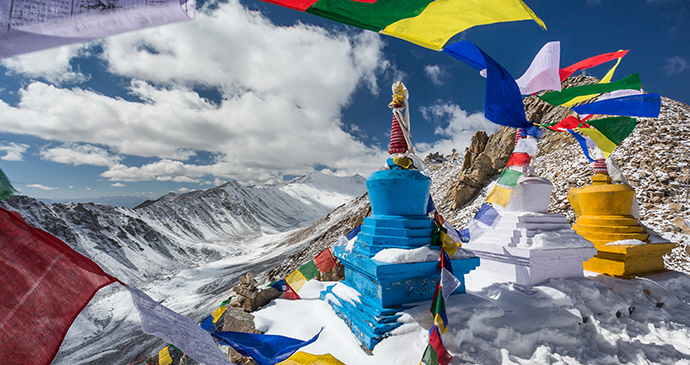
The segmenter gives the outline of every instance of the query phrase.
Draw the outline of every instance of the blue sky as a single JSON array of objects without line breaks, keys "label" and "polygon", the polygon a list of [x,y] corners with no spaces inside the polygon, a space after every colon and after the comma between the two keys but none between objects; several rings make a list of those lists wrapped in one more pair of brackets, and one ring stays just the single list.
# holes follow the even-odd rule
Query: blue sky
[{"label": "blue sky", "polygon": [[[392,113],[387,107],[392,82],[402,80],[410,91],[413,142],[423,158],[429,152],[463,151],[476,129],[493,131],[497,128],[483,118],[484,80],[474,69],[446,55],[395,39],[255,0],[198,4],[199,12],[194,20],[0,60],[0,166],[23,195],[57,200],[125,195],[153,198],[164,194],[212,187],[232,179],[248,184],[278,182],[316,170],[338,175],[367,174],[384,165]],[[561,41],[561,68],[594,55],[630,48],[617,70],[614,80],[640,71],[644,89],[690,104],[690,2],[678,0],[593,0],[570,2],[547,0],[525,0],[547,25],[547,32],[531,21],[495,24],[470,29],[451,40],[471,40],[518,78],[527,68],[535,54],[547,41]],[[600,78],[611,67],[610,63],[586,71]]]}]

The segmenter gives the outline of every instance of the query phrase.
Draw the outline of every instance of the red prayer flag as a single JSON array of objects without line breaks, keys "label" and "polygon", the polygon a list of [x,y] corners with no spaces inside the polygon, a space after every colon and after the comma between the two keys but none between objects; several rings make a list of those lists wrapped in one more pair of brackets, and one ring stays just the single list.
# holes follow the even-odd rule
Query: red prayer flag
[{"label": "red prayer flag", "polygon": [[589,127],[584,121],[590,118],[589,117],[581,120],[574,116],[570,116],[553,125],[548,127],[549,128],[555,131],[562,132],[566,130],[570,130],[576,128],[582,124],[582,127]]},{"label": "red prayer flag", "polygon": [[286,290],[284,294],[284,299],[293,300],[298,300],[302,298],[293,290],[293,288],[288,284],[290,283],[286,283]]},{"label": "red prayer flag", "polygon": [[512,153],[506,166],[510,166],[521,167],[529,165],[530,162],[532,158],[529,154],[525,153]]},{"label": "red prayer flag", "polygon": [[453,357],[447,351],[442,341],[441,336],[440,330],[436,324],[434,324],[430,331],[429,343],[436,352],[438,356],[438,365],[447,365],[451,361]]},{"label": "red prayer flag", "polygon": [[0,208],[0,279],[2,291],[0,298],[0,351],[4,363],[13,364],[50,364],[57,352],[69,328],[78,315],[100,288],[118,280],[104,272],[98,265],[75,251],[59,239],[46,232],[28,225],[18,213]]},{"label": "red prayer flag", "polygon": [[319,0],[262,0],[262,1],[289,8],[300,11],[304,11]]},{"label": "red prayer flag", "polygon": [[620,58],[626,55],[629,50],[625,50],[623,51],[613,52],[591,57],[576,63],[563,69],[559,69],[560,80],[563,81],[564,80],[575,72],[579,70],[590,68],[615,59]]},{"label": "red prayer flag", "polygon": [[330,270],[336,266],[335,260],[332,255],[329,248],[326,249],[316,256],[314,260],[320,273],[326,272]]}]

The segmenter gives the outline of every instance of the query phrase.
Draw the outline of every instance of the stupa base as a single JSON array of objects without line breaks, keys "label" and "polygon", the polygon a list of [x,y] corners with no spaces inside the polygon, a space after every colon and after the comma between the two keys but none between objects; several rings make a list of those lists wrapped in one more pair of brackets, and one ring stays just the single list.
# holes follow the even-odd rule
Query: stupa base
[{"label": "stupa base", "polygon": [[606,242],[596,242],[595,240],[594,244],[599,252],[593,258],[583,264],[585,270],[596,272],[607,275],[622,278],[630,278],[658,273],[668,270],[664,267],[663,256],[671,251],[676,245],[672,243],[646,244],[640,245],[607,245]]}]

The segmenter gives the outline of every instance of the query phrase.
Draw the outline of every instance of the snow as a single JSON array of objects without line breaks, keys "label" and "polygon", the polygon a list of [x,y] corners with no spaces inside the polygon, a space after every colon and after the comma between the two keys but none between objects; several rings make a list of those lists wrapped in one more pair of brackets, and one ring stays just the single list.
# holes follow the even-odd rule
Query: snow
[{"label": "snow", "polygon": [[626,240],[621,240],[613,242],[606,243],[607,246],[612,246],[631,245],[643,245],[648,244],[644,242],[636,239],[628,239]]},{"label": "snow", "polygon": [[[488,279],[469,275],[467,283],[468,293],[451,296],[446,303],[450,329],[443,336],[445,345],[455,358],[451,364],[597,364],[611,363],[658,364],[690,364],[690,278],[683,273],[670,272],[635,279],[625,280],[589,273],[585,279],[554,279],[542,286],[524,287],[508,283],[495,283]],[[346,364],[393,364],[397,365],[418,364],[427,342],[432,317],[429,311],[430,301],[415,303],[414,307],[404,310],[399,322],[404,323],[373,349],[373,355],[367,354],[342,320],[338,318],[328,305],[318,299],[318,292],[335,283],[310,281],[300,293],[303,299],[296,301],[278,299],[254,314],[257,328],[268,333],[304,339],[310,338],[323,327],[324,331],[316,342],[301,350],[315,354],[331,354]]]},{"label": "snow", "polygon": [[533,238],[533,244],[528,248],[534,250],[545,249],[551,249],[592,247],[592,243],[588,241],[578,234],[573,230],[559,230],[555,231],[551,231],[538,233]]},{"label": "snow", "polygon": [[[376,254],[372,259],[380,262],[389,263],[412,263],[421,262],[438,261],[440,256],[440,249],[433,249],[428,245],[426,245],[415,249],[396,249],[398,248],[385,249]],[[458,259],[472,257],[476,256],[472,252],[458,247],[458,249],[450,259]]]}]

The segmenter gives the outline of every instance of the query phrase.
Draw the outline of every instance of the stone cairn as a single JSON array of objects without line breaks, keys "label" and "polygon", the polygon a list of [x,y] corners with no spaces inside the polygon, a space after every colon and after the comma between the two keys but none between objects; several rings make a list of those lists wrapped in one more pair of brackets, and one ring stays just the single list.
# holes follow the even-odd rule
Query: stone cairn
[{"label": "stone cairn", "polygon": [[230,306],[236,308],[241,308],[246,312],[252,312],[267,304],[272,300],[280,296],[281,292],[271,287],[261,290],[257,289],[257,283],[252,273],[249,272],[244,275],[239,277],[240,284],[233,287],[233,291],[237,294],[230,302]]}]

